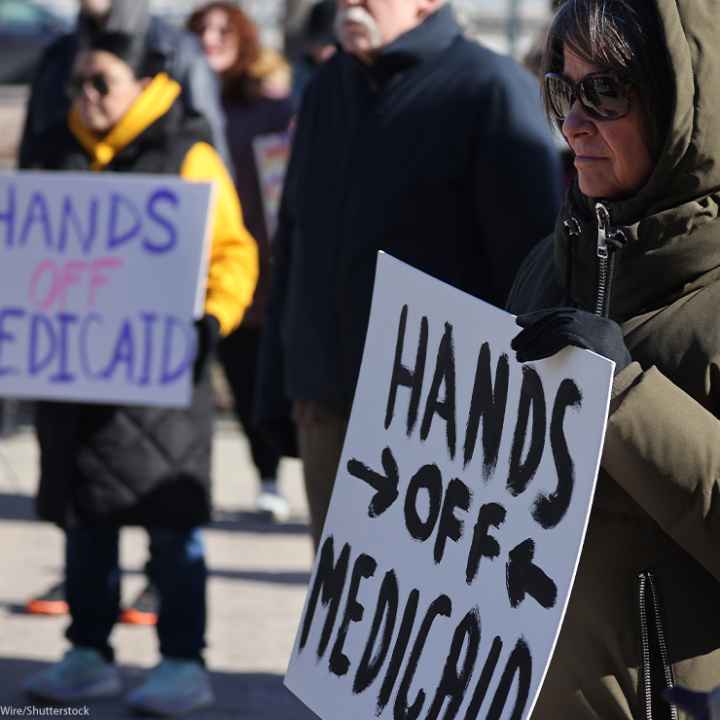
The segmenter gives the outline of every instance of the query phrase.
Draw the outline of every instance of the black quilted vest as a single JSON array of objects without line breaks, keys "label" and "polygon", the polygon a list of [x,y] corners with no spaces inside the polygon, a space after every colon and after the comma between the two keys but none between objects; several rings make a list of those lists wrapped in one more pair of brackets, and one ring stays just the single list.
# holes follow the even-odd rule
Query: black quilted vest
[{"label": "black quilted vest", "polygon": [[[205,380],[194,388],[191,406],[185,409],[85,404],[66,402],[42,402],[37,405],[36,425],[41,457],[41,474],[37,505],[38,515],[62,526],[83,525],[138,525],[183,529],[206,523],[210,517],[210,466],[213,416],[213,402],[209,381]],[[148,128],[123,150],[103,172],[179,174],[183,160],[194,143],[201,141],[210,142],[207,124],[197,118],[185,119],[177,101],[169,112]],[[33,168],[64,171],[89,170],[89,158],[66,127],[49,132],[42,145],[42,162],[33,163]]]}]

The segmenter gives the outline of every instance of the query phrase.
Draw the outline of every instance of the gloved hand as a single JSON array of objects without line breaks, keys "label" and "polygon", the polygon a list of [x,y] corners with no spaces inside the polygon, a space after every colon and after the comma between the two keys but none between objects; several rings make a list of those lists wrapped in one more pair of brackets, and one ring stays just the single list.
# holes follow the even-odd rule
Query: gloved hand
[{"label": "gloved hand", "polygon": [[663,693],[666,700],[686,712],[695,720],[720,720],[720,687],[709,693],[694,692],[679,686],[676,686],[667,690]]},{"label": "gloved hand", "polygon": [[616,322],[579,309],[569,308],[552,308],[533,312],[517,317],[516,321],[523,329],[512,341],[511,345],[519,362],[525,362],[547,358],[569,345],[591,350],[615,362],[615,375],[631,363],[632,359],[625,344],[621,328]]},{"label": "gloved hand", "polygon": [[195,322],[195,326],[197,334],[196,349],[193,371],[193,383],[196,384],[205,378],[209,364],[209,361],[220,338],[220,325],[218,320],[212,315],[207,314]]}]

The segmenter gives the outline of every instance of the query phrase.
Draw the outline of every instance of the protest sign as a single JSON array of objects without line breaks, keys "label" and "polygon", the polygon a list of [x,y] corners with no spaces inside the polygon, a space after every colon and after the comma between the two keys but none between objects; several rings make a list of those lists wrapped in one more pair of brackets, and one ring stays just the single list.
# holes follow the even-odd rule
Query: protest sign
[{"label": "protest sign", "polygon": [[201,313],[205,289],[211,184],[191,183],[169,176],[61,173],[4,173],[0,175],[0,396],[148,405],[181,406],[189,404],[195,341],[193,318]]},{"label": "protest sign", "polygon": [[256,137],[253,141],[253,149],[258,176],[268,237],[272,238],[276,230],[284,180],[290,153],[290,132],[268,134]]},{"label": "protest sign", "polygon": [[588,520],[601,451],[614,364],[590,352],[569,347],[551,359],[519,366],[509,344],[519,330],[512,316],[433,279],[388,256],[380,254],[364,356],[333,496],[285,683],[323,720],[490,718],[519,720],[530,716],[551,656],[568,600]]}]

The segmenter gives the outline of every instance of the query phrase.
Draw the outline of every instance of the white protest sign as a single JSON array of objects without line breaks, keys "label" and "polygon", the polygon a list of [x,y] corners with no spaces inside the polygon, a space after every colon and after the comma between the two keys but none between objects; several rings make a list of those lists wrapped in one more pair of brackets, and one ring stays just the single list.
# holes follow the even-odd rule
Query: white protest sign
[{"label": "white protest sign", "polygon": [[511,316],[381,253],[362,366],[333,496],[285,684],[324,720],[491,718],[497,720],[529,718],[543,680],[565,611],[588,520],[603,441],[613,370],[613,363],[588,351],[566,349],[552,359],[520,366],[509,344],[519,329]]},{"label": "white protest sign", "polygon": [[173,176],[60,173],[4,173],[0,175],[0,396],[148,405],[181,406],[189,404],[195,341],[193,318],[201,312],[205,290],[211,184],[185,182]]}]

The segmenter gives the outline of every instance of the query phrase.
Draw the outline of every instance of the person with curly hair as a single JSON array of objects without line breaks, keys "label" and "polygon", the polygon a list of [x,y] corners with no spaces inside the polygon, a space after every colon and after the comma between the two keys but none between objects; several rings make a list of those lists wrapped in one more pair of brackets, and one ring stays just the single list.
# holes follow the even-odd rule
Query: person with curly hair
[{"label": "person with curly hair", "polygon": [[261,46],[256,25],[245,12],[231,2],[219,1],[200,6],[189,18],[186,28],[197,35],[211,67],[220,79],[222,104],[226,117],[226,133],[235,175],[237,191],[243,205],[247,226],[257,241],[260,251],[261,275],[252,305],[242,325],[219,345],[219,356],[232,391],[236,415],[248,438],[253,461],[260,479],[260,489],[256,502],[257,511],[275,521],[285,521],[289,515],[288,502],[279,491],[277,480],[280,452],[256,427],[253,420],[257,358],[265,310],[268,287],[271,230],[267,223],[254,148],[256,138],[287,133],[292,117],[292,106],[289,99],[276,91],[278,63],[281,59],[276,53],[273,60]]}]

